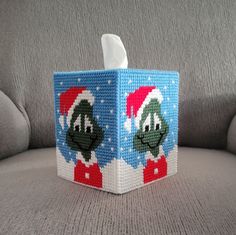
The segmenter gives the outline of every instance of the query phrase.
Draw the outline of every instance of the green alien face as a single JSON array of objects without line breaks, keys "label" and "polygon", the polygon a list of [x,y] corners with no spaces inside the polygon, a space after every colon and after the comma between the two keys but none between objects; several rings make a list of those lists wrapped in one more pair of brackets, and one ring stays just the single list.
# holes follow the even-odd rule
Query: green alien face
[{"label": "green alien face", "polygon": [[72,150],[79,151],[81,152],[83,156],[86,161],[89,161],[91,157],[91,151],[95,150],[103,140],[103,131],[101,127],[99,127],[96,121],[93,117],[93,109],[91,105],[89,104],[87,100],[82,100],[79,105],[75,107],[70,124],[70,126],[67,132],[66,139],[68,145]]},{"label": "green alien face", "polygon": [[135,149],[140,152],[145,152],[150,151],[154,157],[157,157],[159,153],[159,147],[164,141],[168,133],[168,126],[161,113],[160,105],[157,99],[151,99],[150,104],[146,105],[142,114],[141,119],[139,125],[139,129],[136,133],[133,140],[134,146]]}]

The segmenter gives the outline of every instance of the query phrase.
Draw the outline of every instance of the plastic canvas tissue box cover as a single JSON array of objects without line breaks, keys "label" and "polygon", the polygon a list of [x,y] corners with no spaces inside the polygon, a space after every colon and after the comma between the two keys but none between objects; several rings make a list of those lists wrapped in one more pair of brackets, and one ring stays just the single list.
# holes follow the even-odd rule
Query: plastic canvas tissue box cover
[{"label": "plastic canvas tissue box cover", "polygon": [[71,181],[115,193],[123,193],[173,174],[177,173],[178,111],[178,96],[179,74],[175,72],[147,70],[118,69],[116,70],[54,73],[56,135],[58,175]]}]

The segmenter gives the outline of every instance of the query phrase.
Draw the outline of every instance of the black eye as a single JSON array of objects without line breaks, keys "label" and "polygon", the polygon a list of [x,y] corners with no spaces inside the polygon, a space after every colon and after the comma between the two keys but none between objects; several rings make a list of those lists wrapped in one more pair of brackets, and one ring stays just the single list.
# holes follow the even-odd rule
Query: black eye
[{"label": "black eye", "polygon": [[86,133],[91,133],[91,126],[87,126],[86,129]]},{"label": "black eye", "polygon": [[145,132],[148,132],[149,130],[149,125],[146,125],[145,128]]},{"label": "black eye", "polygon": [[156,124],[156,130],[159,130],[160,128],[160,124]]},{"label": "black eye", "polygon": [[76,125],[75,128],[76,131],[79,131],[79,125]]}]

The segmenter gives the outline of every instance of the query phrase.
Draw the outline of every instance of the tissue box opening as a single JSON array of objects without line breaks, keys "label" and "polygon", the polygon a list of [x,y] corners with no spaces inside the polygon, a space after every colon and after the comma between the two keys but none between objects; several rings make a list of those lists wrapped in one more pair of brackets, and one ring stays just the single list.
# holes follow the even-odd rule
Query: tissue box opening
[{"label": "tissue box opening", "polygon": [[123,193],[177,173],[178,113],[178,92],[179,74],[176,72],[144,70],[119,69],[114,70],[71,72],[59,72],[54,74],[55,121],[56,125],[57,160],[58,175],[66,179],[77,183],[115,193]]}]

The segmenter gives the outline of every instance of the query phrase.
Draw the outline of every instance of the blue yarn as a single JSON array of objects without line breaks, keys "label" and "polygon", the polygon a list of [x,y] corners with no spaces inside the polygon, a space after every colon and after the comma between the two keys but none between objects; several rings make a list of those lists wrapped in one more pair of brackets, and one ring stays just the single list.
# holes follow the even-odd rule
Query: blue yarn
[{"label": "blue yarn", "polygon": [[165,154],[168,158],[168,154],[178,142],[178,88],[179,76],[177,72],[140,70],[132,69],[124,70],[120,70],[94,71],[72,72],[60,72],[54,74],[54,90],[56,129],[57,146],[68,163],[71,159],[76,165],[76,151],[71,150],[67,145],[65,138],[68,127],[66,121],[64,123],[65,128],[63,130],[59,122],[60,113],[59,94],[74,86],[85,86],[92,93],[95,98],[95,102],[93,108],[93,115],[104,131],[104,138],[102,143],[95,151],[99,166],[103,167],[114,158],[122,158],[135,169],[140,164],[145,165],[145,154],[137,152],[133,147],[133,135],[137,131],[132,118],[131,134],[123,127],[126,120],[126,98],[128,94],[133,92],[141,86],[156,86],[161,92],[164,98],[161,107],[161,111],[165,119],[169,126],[169,132],[163,146]]}]

